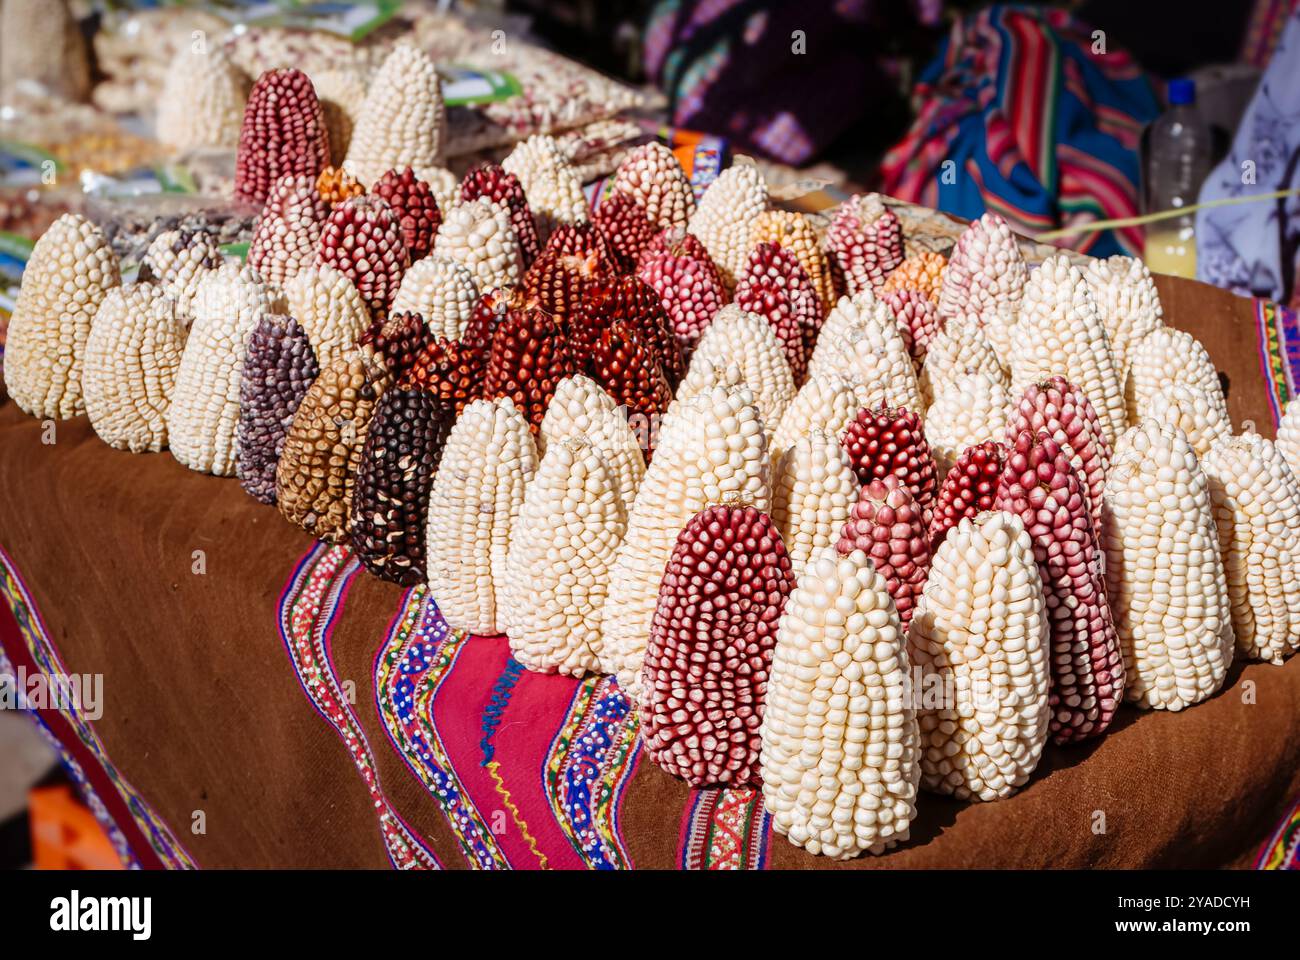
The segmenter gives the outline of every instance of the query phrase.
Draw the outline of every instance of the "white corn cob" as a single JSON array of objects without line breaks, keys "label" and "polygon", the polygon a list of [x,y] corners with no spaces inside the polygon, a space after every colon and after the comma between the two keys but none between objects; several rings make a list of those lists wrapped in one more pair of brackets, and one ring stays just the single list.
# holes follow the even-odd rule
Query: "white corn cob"
[{"label": "white corn cob", "polygon": [[369,312],[356,287],[346,275],[327,264],[305,269],[287,283],[284,291],[289,313],[303,327],[322,368],[355,345],[370,323]]},{"label": "white corn cob", "polygon": [[509,398],[474,401],[468,404],[450,431],[431,490],[427,518],[429,589],[450,626],[476,634],[496,634],[504,627],[504,589],[508,578],[507,553],[513,526],[523,503],[526,484],[532,480],[538,465],[536,449],[528,425]]},{"label": "white corn cob", "polygon": [[1129,356],[1129,371],[1125,393],[1128,416],[1136,421],[1155,393],[1172,383],[1186,383],[1202,391],[1224,420],[1228,420],[1227,405],[1216,368],[1204,346],[1189,333],[1169,327],[1159,327],[1133,343]]},{"label": "white corn cob", "polygon": [[139,275],[141,281],[152,281],[161,285],[163,291],[175,301],[178,314],[188,328],[193,318],[193,301],[200,281],[206,274],[222,265],[224,260],[215,238],[207,231],[170,230],[159,234],[150,244],[142,260]]},{"label": "white corn cob", "polygon": [[1020,518],[1006,512],[992,511],[959,521],[936,551],[924,591],[911,619],[909,645],[919,682],[922,785],[929,790],[965,799],[994,800],[1011,795],[1028,780],[1041,758],[1049,727],[1048,613],[1031,541]]},{"label": "white corn cob", "polygon": [[341,168],[349,152],[353,134],[364,108],[369,86],[369,70],[360,64],[340,63],[323,69],[309,69],[309,76],[318,96],[329,139],[331,164]]},{"label": "white corn cob", "polygon": [[838,440],[861,408],[853,383],[837,376],[827,376],[809,380],[798,392],[777,425],[773,435],[771,450],[774,462],[799,440],[815,430],[824,430]]},{"label": "white corn cob", "polygon": [[1300,404],[1293,399],[1288,403],[1277,429],[1275,445],[1291,467],[1296,476],[1300,478]]},{"label": "white corn cob", "polygon": [[543,134],[536,134],[519,143],[502,162],[502,168],[518,178],[537,224],[540,242],[544,243],[554,227],[561,223],[584,223],[590,221],[589,208],[578,175],[565,159],[554,138]]},{"label": "white corn cob", "polygon": [[1024,288],[1028,278],[1028,271],[1014,235],[1004,219],[995,213],[987,213],[971,223],[958,239],[950,255],[939,295],[938,310],[943,319],[962,318],[980,325],[989,342],[1005,366],[1014,351],[1012,330],[1018,318]]},{"label": "white corn cob", "polygon": [[920,774],[918,724],[911,695],[909,657],[898,616],[883,578],[860,549],[842,557],[827,546],[809,561],[781,617],[761,727],[763,795],[776,831],[812,853],[843,860],[867,851],[878,854],[908,838]]},{"label": "white corn cob", "polygon": [[1064,254],[1050,257],[1030,273],[1014,335],[1015,349],[1011,356],[1012,394],[1019,396],[1029,384],[1060,375],[1083,391],[1094,407],[1108,442],[1112,445],[1127,425],[1123,388],[1106,334],[1086,279]]},{"label": "white corn cob", "polygon": [[734,500],[767,512],[770,506],[770,466],[761,417],[748,387],[715,387],[676,404],[665,417],[654,456],[629,511],[627,532],[611,570],[609,593],[603,613],[601,671],[616,674],[623,691],[635,701],[639,698],[641,669],[663,573],[681,528],[708,504]]},{"label": "white corn cob", "polygon": [[814,552],[837,542],[841,529],[859,495],[859,483],[850,462],[835,433],[813,428],[805,433],[779,457],[773,480],[772,519],[782,538],[791,562],[793,576],[797,581]]},{"label": "white corn cob", "polygon": [[133,452],[161,451],[167,444],[167,414],[186,339],[186,328],[176,315],[175,304],[156,285],[146,283],[114,288],[108,292],[97,311],[86,347],[82,377],[82,387],[89,421],[96,432],[108,445]]},{"label": "white corn cob", "polygon": [[459,340],[479,298],[479,292],[470,269],[455,261],[436,256],[427,256],[411,266],[404,275],[390,309],[391,313],[413,312],[420,314],[432,336]]},{"label": "white corn cob", "polygon": [[972,321],[963,319],[949,319],[941,330],[930,342],[918,379],[923,399],[927,404],[933,403],[936,393],[962,375],[973,373],[983,373],[1008,387],[1009,381],[994,349],[985,336],[982,328]]},{"label": "white corn cob", "polygon": [[1105,487],[1107,593],[1125,662],[1126,699],[1146,708],[1180,710],[1210,696],[1221,686],[1233,656],[1234,639],[1228,592],[1207,481],[1186,435],[1174,424],[1146,418],[1129,433],[1124,454],[1112,465]]},{"label": "white corn cob", "polygon": [[942,387],[926,413],[924,430],[942,480],[965,447],[987,440],[1001,439],[1006,429],[1008,414],[1012,404],[1011,395],[1002,382],[986,373],[960,375]]},{"label": "white corn cob", "polygon": [[633,149],[621,163],[614,178],[612,189],[629,196],[644,208],[646,216],[659,229],[685,227],[696,208],[693,190],[688,177],[671,149],[656,140]]},{"label": "white corn cob", "polygon": [[823,315],[836,303],[832,273],[816,232],[808,218],[802,213],[780,210],[766,210],[753,219],[750,226],[749,243],[750,250],[760,243],[774,243],[788,250],[796,258],[817,294]]},{"label": "white corn cob", "polygon": [[819,338],[809,369],[809,380],[839,376],[854,386],[861,407],[873,407],[883,403],[891,407],[904,407],[921,415],[925,409],[915,372],[906,343],[887,304],[860,293],[853,298],[841,298],[831,316],[839,315],[829,333],[824,329]]},{"label": "white corn cob", "polygon": [[[1222,439],[1231,434],[1231,428],[1223,412],[1200,389],[1184,383],[1171,383],[1149,397],[1141,413],[1143,418],[1151,418],[1158,422],[1176,425],[1185,433],[1198,457],[1202,457]],[[1280,429],[1278,447],[1282,449]]]},{"label": "white corn cob", "polygon": [[393,48],[373,78],[351,137],[344,168],[367,188],[391,169],[441,166],[447,129],[446,114],[440,79],[433,62],[426,53],[409,43],[399,41]]},{"label": "white corn cob", "polygon": [[1130,347],[1147,334],[1163,324],[1163,311],[1153,278],[1145,264],[1139,259],[1117,255],[1108,258],[1090,260],[1086,274],[1100,318],[1105,326],[1115,360],[1115,365],[1122,385],[1127,377]]},{"label": "white corn cob", "polygon": [[540,454],[545,455],[550,444],[572,437],[583,438],[602,457],[611,474],[624,509],[630,509],[646,471],[643,452],[628,422],[626,414],[597,383],[584,375],[579,374],[560,380],[543,418],[537,442]]},{"label": "white corn cob", "polygon": [[478,290],[484,292],[516,284],[523,276],[521,251],[506,206],[487,200],[481,199],[458,205],[446,214],[435,239],[433,255],[459,264],[468,269]]},{"label": "white corn cob", "polygon": [[767,209],[768,188],[758,168],[750,164],[738,164],[727,168],[709,185],[689,222],[689,231],[702,242],[717,267],[725,289],[730,295],[744,269],[750,249],[750,223]]},{"label": "white corn cob", "polygon": [[697,345],[686,377],[679,389],[679,396],[689,396],[714,378],[715,373],[703,371],[705,366],[724,369],[733,365],[738,367],[743,381],[752,391],[766,431],[770,435],[795,396],[793,376],[783,350],[770,324],[760,316],[745,312],[732,303],[719,310]]},{"label": "white corn cob", "polygon": [[23,411],[38,418],[67,419],[85,412],[81,386],[82,362],[94,315],[108,291],[120,285],[119,262],[99,228],[81,215],[62,214],[37,241],[28,261],[9,327],[3,370],[8,393]]},{"label": "white corn cob", "polygon": [[181,360],[168,413],[169,445],[174,459],[191,469],[220,476],[234,476],[240,403],[240,386],[248,336],[264,314],[285,312],[271,290],[250,270],[231,263],[209,273],[200,283],[194,299],[195,318]]},{"label": "white corn cob", "polygon": [[1279,664],[1300,646],[1300,504],[1300,485],[1275,444],[1251,432],[1222,440],[1201,461],[1208,480],[1226,576],[1237,652],[1246,658]]},{"label": "white corn cob", "polygon": [[251,85],[249,77],[233,64],[220,47],[196,52],[190,44],[184,44],[168,66],[159,100],[155,127],[158,140],[181,153],[203,147],[235,148],[238,144],[248,92]]},{"label": "white corn cob", "polygon": [[542,457],[536,474],[526,487],[522,507],[512,529],[499,615],[514,658],[530,670],[580,676],[598,669],[601,643],[601,615],[606,595],[610,567],[626,529],[626,513],[614,473],[594,447],[578,436],[555,440]]}]

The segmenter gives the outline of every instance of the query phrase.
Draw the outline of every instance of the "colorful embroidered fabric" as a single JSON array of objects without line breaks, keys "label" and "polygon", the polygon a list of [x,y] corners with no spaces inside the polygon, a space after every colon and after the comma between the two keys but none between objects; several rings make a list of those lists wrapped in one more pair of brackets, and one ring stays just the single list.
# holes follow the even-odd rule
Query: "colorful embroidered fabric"
[{"label": "colorful embroidered fabric", "polygon": [[1300,870],[1300,800],[1297,800],[1262,847],[1255,865],[1259,870]]},{"label": "colorful embroidered fabric", "polygon": [[[1207,178],[1198,197],[1201,203],[1228,198],[1242,198],[1300,186],[1300,84],[1295,81],[1300,68],[1300,10],[1291,16],[1257,90],[1238,127],[1230,152]],[[1295,286],[1295,273],[1300,252],[1300,195],[1200,210],[1196,214],[1197,278],[1241,294],[1287,302]]]},{"label": "colorful embroidered fabric", "polygon": [[1256,300],[1254,306],[1261,374],[1267,385],[1271,413],[1276,427],[1287,404],[1296,394],[1297,384],[1300,380],[1300,318],[1296,311],[1267,300]]},{"label": "colorful embroidered fabric", "polygon": [[[125,867],[156,867],[183,869],[197,866],[171,830],[144,799],[117,771],[89,720],[82,716],[76,704],[61,703],[49,709],[28,710],[52,745],[56,747],[64,765],[91,812],[105,830]],[[0,613],[0,674],[16,678],[18,665],[23,667],[29,676],[52,678],[69,676],[11,556],[0,546],[0,594],[6,603]]]},{"label": "colorful embroidered fabric", "polygon": [[[1030,233],[1138,214],[1138,140],[1143,127],[1161,111],[1153,87],[1133,59],[1121,49],[1099,47],[1092,29],[1061,10],[997,5],[957,20],[935,59],[923,71],[912,95],[917,117],[908,134],[882,161],[882,192],[974,220],[988,209],[1001,213],[1019,232]],[[1101,257],[1118,253],[1141,254],[1143,237],[1139,227],[1080,234],[1076,249]]]}]

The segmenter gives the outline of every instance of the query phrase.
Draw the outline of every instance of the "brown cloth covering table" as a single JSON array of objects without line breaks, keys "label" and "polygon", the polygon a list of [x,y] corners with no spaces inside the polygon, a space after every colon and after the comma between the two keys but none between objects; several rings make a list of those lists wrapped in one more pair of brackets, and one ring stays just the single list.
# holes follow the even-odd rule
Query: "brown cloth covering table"
[{"label": "brown cloth covering table", "polygon": [[[340,738],[306,700],[277,631],[277,604],[287,577],[312,542],[273,509],[250,500],[235,481],[190,472],[165,453],[135,456],[110,449],[97,439],[84,417],[57,424],[54,444],[43,443],[42,426],[6,399],[0,408],[0,544],[15,561],[68,672],[103,674],[103,713],[92,723],[114,768],[137,790],[201,867],[390,867],[371,795]],[[807,854],[773,834],[762,859],[769,868],[1246,866],[1288,800],[1300,791],[1300,656],[1281,666],[1235,663],[1224,689],[1209,701],[1178,714],[1123,709],[1111,732],[1096,742],[1049,750],[1029,786],[1009,800],[973,805],[922,793],[911,840],[884,856],[836,863]],[[465,867],[467,861],[438,806],[388,739],[375,706],[374,656],[400,604],[402,590],[363,574],[354,578],[331,640],[337,676],[355,681],[356,708],[388,801],[401,820],[426,841],[444,867]],[[1166,318],[1201,339],[1227,376],[1233,423],[1249,419],[1270,436],[1273,428],[1258,367],[1250,302],[1199,284],[1159,278]],[[630,863],[642,869],[680,866],[683,816],[691,792],[642,756],[621,797],[619,825]],[[200,549],[207,572],[193,572]]]}]

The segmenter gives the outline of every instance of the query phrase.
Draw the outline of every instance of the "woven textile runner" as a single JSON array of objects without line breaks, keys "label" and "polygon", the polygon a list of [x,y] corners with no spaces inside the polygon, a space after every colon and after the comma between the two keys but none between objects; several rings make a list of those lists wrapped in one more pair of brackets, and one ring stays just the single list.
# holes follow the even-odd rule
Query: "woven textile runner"
[{"label": "woven textile runner", "polygon": [[1295,311],[1268,300],[1256,299],[1254,306],[1261,374],[1267,385],[1271,411],[1275,426],[1279,421],[1288,401],[1295,395],[1297,382],[1300,382],[1300,320]]},{"label": "woven textile runner", "polygon": [[1281,821],[1274,832],[1263,846],[1256,862],[1256,869],[1267,870],[1300,870],[1300,800],[1297,800]]},{"label": "woven textile runner", "polygon": [[618,807],[638,757],[635,719],[613,681],[593,678],[580,682],[570,678],[527,673],[510,655],[507,638],[471,636],[449,628],[423,586],[408,591],[375,661],[375,686],[379,715],[393,745],[438,804],[471,867],[482,869],[611,869],[631,866],[618,826]]},{"label": "woven textile runner", "polygon": [[761,790],[757,788],[717,787],[693,790],[683,819],[679,859],[680,868],[688,870],[756,870],[765,868],[771,823],[770,815],[765,811]]},{"label": "woven textile runner", "polygon": [[330,651],[331,637],[347,586],[362,567],[347,548],[317,543],[304,555],[282,593],[279,606],[280,633],[296,675],[313,706],[341,737],[373,800],[381,832],[389,858],[397,869],[440,869],[436,856],[401,819],[384,795],[374,758],[362,727],[336,675]]},{"label": "woven textile runner", "polygon": [[[142,866],[192,870],[197,865],[168,826],[114,767],[99,737],[75,704],[60,702],[53,707],[29,710],[49,742],[57,749],[61,759],[88,806],[108,836],[124,865],[131,869]],[[22,664],[31,676],[37,673],[48,681],[69,675],[53,643],[44,622],[10,555],[0,546],[0,589],[12,618],[0,624],[0,639],[12,644],[8,650],[0,643],[0,672],[16,678],[15,664]],[[15,627],[16,639],[12,640],[9,627]]]}]

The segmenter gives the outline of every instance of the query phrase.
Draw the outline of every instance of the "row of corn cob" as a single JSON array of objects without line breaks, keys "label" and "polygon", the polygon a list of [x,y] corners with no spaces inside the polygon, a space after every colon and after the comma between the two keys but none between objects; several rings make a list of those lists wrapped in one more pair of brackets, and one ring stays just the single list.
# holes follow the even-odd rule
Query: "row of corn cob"
[{"label": "row of corn cob", "polygon": [[[105,441],[135,451],[163,448],[191,468],[231,476],[318,538],[350,541],[372,573],[403,584],[426,580],[451,625],[475,633],[507,633],[518,661],[538,671],[614,673],[638,708],[648,755],[690,783],[761,783],[778,830],[813,852],[846,857],[906,840],[918,787],[991,801],[1026,782],[1045,747],[1102,734],[1124,697],[1146,707],[1183,709],[1215,692],[1234,654],[1278,663],[1300,644],[1296,557],[1300,428],[1285,420],[1276,445],[1251,433],[1233,437],[1217,372],[1200,344],[1164,323],[1154,285],[1141,263],[1120,257],[1079,267],[1062,255],[1029,270],[1005,222],[990,214],[971,225],[949,256],[907,256],[897,217],[875,196],[857,197],[839,209],[823,238],[803,216],[770,209],[761,175],[743,163],[725,171],[698,202],[671,152],[653,143],[632,152],[594,213],[588,213],[573,175],[545,137],[524,142],[502,166],[474,170],[451,193],[410,154],[376,152],[372,167],[326,171],[323,152],[300,144],[325,137],[307,84],[277,74],[277,97],[301,106],[294,149],[272,158],[260,141],[242,150],[241,183],[266,199],[247,267],[224,262],[205,236],[160,236],[139,282],[122,287],[113,255],[92,223],[66,216],[36,246],[14,320],[5,377],[16,402],[37,417],[86,413]],[[289,120],[264,108],[254,90],[243,136]]]}]

